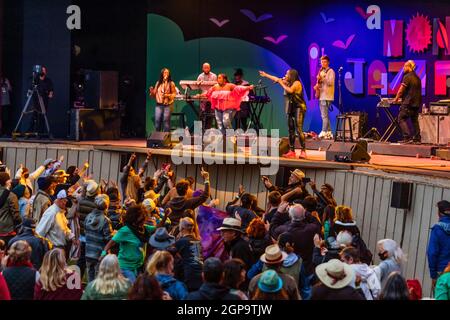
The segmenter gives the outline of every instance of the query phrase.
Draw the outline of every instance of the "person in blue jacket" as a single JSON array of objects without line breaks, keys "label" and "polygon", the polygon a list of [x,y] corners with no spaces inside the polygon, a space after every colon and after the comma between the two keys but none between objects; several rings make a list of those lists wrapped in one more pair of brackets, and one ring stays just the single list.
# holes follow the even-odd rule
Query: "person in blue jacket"
[{"label": "person in blue jacket", "polygon": [[444,200],[437,203],[439,211],[439,222],[432,227],[427,253],[430,273],[433,285],[433,288],[438,278],[450,261],[450,202]]}]

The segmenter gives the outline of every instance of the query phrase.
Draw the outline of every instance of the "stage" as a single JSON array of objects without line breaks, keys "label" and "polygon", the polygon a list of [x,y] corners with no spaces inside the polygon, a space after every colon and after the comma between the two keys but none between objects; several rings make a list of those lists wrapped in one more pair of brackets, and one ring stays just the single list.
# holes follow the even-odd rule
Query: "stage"
[{"label": "stage", "polygon": [[[281,167],[293,167],[316,168],[344,170],[365,170],[391,172],[420,175],[432,177],[449,179],[450,184],[450,161],[436,159],[435,157],[420,157],[420,151],[422,146],[418,145],[382,144],[386,146],[387,154],[378,154],[374,151],[380,149],[379,144],[369,144],[369,153],[371,153],[371,159],[369,163],[349,163],[326,161],[326,147],[332,141],[323,141],[321,145],[314,141],[307,141],[307,147],[312,146],[307,151],[308,158],[306,160],[277,158]],[[42,140],[20,140],[14,141],[10,139],[2,139],[0,142],[0,147],[5,147],[12,146],[20,148],[28,148],[36,146],[45,146],[49,148],[80,149],[90,151],[94,150],[103,151],[114,151],[124,153],[146,153],[146,140],[140,139],[106,140],[88,141]],[[419,151],[408,152],[417,156],[410,156],[390,155],[392,149],[397,149],[397,154],[402,154],[401,148],[411,148],[419,150]],[[152,153],[156,155],[167,156],[172,154],[172,149],[151,149]],[[201,156],[205,159],[212,155],[208,152],[192,151],[192,158]],[[256,160],[258,164],[262,162],[267,163],[269,157],[251,156],[247,156],[247,159]],[[224,157],[230,158],[230,154],[223,154]]]},{"label": "stage", "polygon": [[[435,160],[424,158],[373,154],[370,163],[346,163],[326,161],[324,149],[307,150],[308,160],[248,156],[243,163],[238,161],[235,154],[214,154],[194,150],[186,159],[190,162],[174,165],[177,180],[190,176],[196,178],[195,189],[203,189],[204,185],[200,174],[202,165],[210,172],[211,182],[211,196],[219,201],[218,209],[224,209],[227,203],[235,198],[239,185],[244,185],[246,190],[257,197],[259,206],[266,207],[268,193],[261,179],[261,170],[269,164],[278,162],[279,172],[268,177],[275,183],[284,186],[291,169],[299,168],[319,186],[327,182],[335,187],[334,195],[337,202],[351,207],[358,225],[369,248],[375,253],[377,240],[385,238],[391,238],[399,242],[410,258],[407,263],[406,274],[408,278],[415,278],[422,281],[424,292],[431,293],[431,283],[428,275],[425,252],[431,226],[437,222],[436,203],[441,200],[450,198],[450,161]],[[104,180],[118,181],[122,174],[121,170],[133,151],[137,154],[136,166],[140,166],[146,158],[146,141],[142,139],[129,140],[76,142],[72,141],[22,141],[0,140],[0,157],[13,173],[22,163],[32,171],[49,158],[55,159],[63,154],[65,160],[62,168],[66,169],[68,165],[82,165],[86,160],[90,162],[89,175],[97,181]],[[396,209],[390,206],[394,182],[409,182],[412,186],[411,210]],[[171,161],[172,149],[151,149],[153,156],[145,175],[150,176],[165,163]],[[214,156],[222,156],[227,160],[225,164],[210,164]],[[393,149],[402,147],[392,145]]]}]

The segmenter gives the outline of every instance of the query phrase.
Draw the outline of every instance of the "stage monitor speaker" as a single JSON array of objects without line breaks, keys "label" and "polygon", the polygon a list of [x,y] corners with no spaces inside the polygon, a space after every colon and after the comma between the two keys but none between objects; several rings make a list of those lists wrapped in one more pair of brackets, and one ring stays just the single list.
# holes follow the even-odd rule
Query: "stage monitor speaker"
[{"label": "stage monitor speaker", "polygon": [[[353,135],[353,139],[356,140],[363,137],[367,131],[368,115],[367,113],[363,112],[348,112],[344,114],[346,115],[346,116],[351,118],[352,131]],[[350,139],[350,128],[348,128],[348,123],[349,122],[345,121],[345,125],[346,139]]]},{"label": "stage monitor speaker", "polygon": [[391,207],[401,209],[410,209],[411,200],[412,196],[413,184],[408,182],[398,182],[394,181],[393,184],[392,192],[391,197]]},{"label": "stage monitor speaker", "polygon": [[102,71],[86,70],[85,75],[85,91],[84,96],[87,107],[94,109],[111,109],[118,105],[118,87],[119,83],[118,78],[118,72],[114,71]]},{"label": "stage monitor speaker", "polygon": [[335,142],[331,144],[326,152],[326,161],[349,162],[369,162],[371,158],[367,151],[368,149],[368,145],[366,141],[362,140],[357,142]]},{"label": "stage monitor speaker", "polygon": [[154,131],[151,135],[147,140],[147,147],[150,148],[156,149],[171,148],[171,134],[168,132],[160,132]]}]

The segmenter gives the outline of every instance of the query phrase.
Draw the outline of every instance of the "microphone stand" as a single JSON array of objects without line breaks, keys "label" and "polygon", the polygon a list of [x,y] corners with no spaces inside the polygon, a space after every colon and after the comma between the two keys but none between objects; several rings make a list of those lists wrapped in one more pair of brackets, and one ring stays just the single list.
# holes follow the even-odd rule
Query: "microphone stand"
[{"label": "microphone stand", "polygon": [[339,75],[338,80],[338,85],[339,103],[339,110],[342,115],[345,113],[344,110],[344,108],[342,96],[342,73],[343,69],[341,66],[338,71]]}]

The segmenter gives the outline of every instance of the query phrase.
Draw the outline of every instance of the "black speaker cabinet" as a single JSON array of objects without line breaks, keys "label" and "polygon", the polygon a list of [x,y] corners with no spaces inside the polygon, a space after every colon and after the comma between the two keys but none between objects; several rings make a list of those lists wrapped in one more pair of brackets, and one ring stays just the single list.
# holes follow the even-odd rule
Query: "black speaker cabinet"
[{"label": "black speaker cabinet", "polygon": [[102,71],[86,70],[85,77],[85,91],[84,95],[87,108],[98,109],[111,109],[118,105],[118,72],[114,71]]},{"label": "black speaker cabinet", "polygon": [[408,182],[398,182],[394,181],[393,184],[391,198],[391,207],[401,209],[410,209],[411,200],[412,196],[413,184]]},{"label": "black speaker cabinet", "polygon": [[159,132],[155,131],[148,137],[147,142],[147,147],[150,148],[158,149],[165,148],[171,148],[171,134],[168,132]]},{"label": "black speaker cabinet", "polygon": [[367,141],[362,140],[357,142],[335,142],[331,144],[326,152],[326,161],[349,162],[369,162],[371,158],[367,151],[368,146]]},{"label": "black speaker cabinet", "polygon": [[69,138],[78,141],[101,140],[119,140],[120,138],[121,118],[118,110],[102,110],[80,109],[72,109],[70,112],[70,133]]}]

